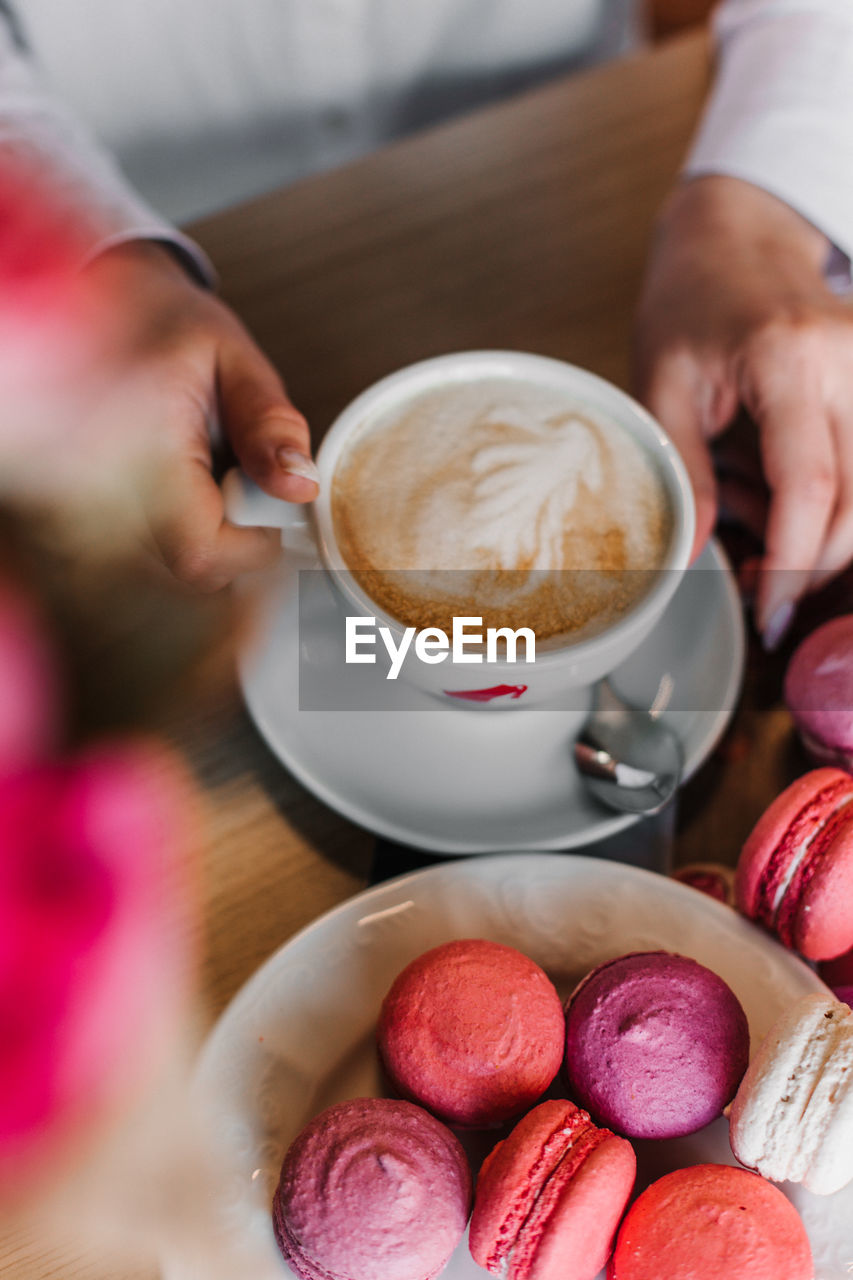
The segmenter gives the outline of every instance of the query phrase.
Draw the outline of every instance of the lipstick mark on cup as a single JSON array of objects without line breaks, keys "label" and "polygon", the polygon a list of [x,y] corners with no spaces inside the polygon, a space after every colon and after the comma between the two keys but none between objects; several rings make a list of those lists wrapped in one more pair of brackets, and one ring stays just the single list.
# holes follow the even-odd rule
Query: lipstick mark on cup
[{"label": "lipstick mark on cup", "polygon": [[479,702],[487,702],[499,697],[509,697],[513,699],[518,699],[527,691],[528,685],[510,685],[502,684],[483,689],[464,691],[444,691],[447,696],[458,699]]}]

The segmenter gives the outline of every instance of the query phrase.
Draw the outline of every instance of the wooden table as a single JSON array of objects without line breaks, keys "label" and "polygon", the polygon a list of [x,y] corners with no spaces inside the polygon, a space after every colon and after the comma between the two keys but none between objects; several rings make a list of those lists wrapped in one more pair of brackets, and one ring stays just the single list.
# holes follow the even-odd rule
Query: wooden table
[{"label": "wooden table", "polygon": [[[370,382],[406,363],[453,349],[501,347],[561,356],[627,386],[630,323],[652,220],[681,160],[700,109],[710,73],[707,39],[694,35],[627,60],[563,81],[384,150],[342,171],[307,181],[205,221],[191,229],[219,267],[224,293],[285,374],[294,400],[307,413],[318,438],[343,405]],[[302,926],[366,884],[373,838],[328,810],[288,776],[266,749],[236,703],[215,707],[182,733],[210,801],[210,840],[205,870],[203,986],[210,1017],[214,1016],[267,955]],[[734,861],[744,834],[792,769],[790,725],[779,705],[779,666],[753,654],[743,707],[722,748],[684,793],[680,813],[677,858]],[[53,1241],[30,1237],[14,1227],[0,1238],[0,1273],[12,1280],[101,1280],[98,1263]]]}]

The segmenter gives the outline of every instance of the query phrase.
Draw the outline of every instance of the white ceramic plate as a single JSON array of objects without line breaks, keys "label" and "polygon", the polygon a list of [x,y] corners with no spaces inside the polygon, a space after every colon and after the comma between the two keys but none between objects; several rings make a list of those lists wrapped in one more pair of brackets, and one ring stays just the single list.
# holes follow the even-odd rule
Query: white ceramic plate
[{"label": "white ceramic plate", "polygon": [[[388,882],[355,897],[309,926],[269,959],[231,1003],[208,1040],[197,1071],[196,1094],[208,1128],[221,1143],[228,1196],[220,1214],[236,1259],[235,1280],[282,1280],[291,1274],[277,1253],[270,1221],[270,1205],[284,1151],[306,1121],[331,1102],[380,1092],[374,1029],[381,1000],[400,968],[425,949],[454,937],[482,936],[516,946],[544,966],[563,995],[594,965],[627,951],[663,948],[689,955],[716,971],[730,984],[745,1007],[754,1044],[795,998],[825,988],[806,965],[732,910],[674,881],[634,868],[579,856],[527,853],[450,862]],[[853,1185],[827,1199],[785,1186],[805,1220],[815,1256],[817,1280],[849,1280],[853,1251]],[[643,1182],[678,1166],[707,1161],[732,1162],[725,1119],[694,1135],[671,1142],[637,1144]],[[444,1273],[445,1280],[481,1280],[485,1274],[472,1261],[463,1240]],[[202,1273],[174,1264],[166,1270],[167,1280],[186,1280]]]},{"label": "white ceramic plate", "polygon": [[[394,841],[443,854],[577,848],[627,830],[638,818],[609,812],[589,795],[577,774],[571,752],[573,733],[565,712],[537,709],[488,712],[444,708],[428,695],[386,680],[379,666],[349,668],[347,682],[357,677],[363,710],[300,710],[299,663],[321,654],[330,705],[339,705],[334,684],[343,671],[342,644],[341,616],[325,576],[313,573],[311,601],[300,622],[296,573],[312,561],[287,555],[271,586],[258,636],[240,662],[240,680],[249,711],[270,748],[305,787],[351,820]],[[736,705],[744,664],[743,614],[736,586],[723,550],[713,542],[682,582],[661,621],[640,648],[613,675],[613,685],[638,707],[669,706],[662,716],[682,737],[688,778],[714,748]]]}]

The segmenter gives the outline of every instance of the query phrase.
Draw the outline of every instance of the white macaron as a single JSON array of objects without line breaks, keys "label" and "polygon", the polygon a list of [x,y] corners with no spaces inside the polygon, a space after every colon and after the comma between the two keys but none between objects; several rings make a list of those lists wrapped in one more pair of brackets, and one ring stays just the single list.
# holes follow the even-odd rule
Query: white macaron
[{"label": "white macaron", "polygon": [[829,1195],[853,1180],[853,1014],[848,1006],[828,996],[817,994],[802,998],[772,1026],[749,1067],[730,1110],[730,1137],[732,1150],[741,1163],[773,1181],[795,1181],[816,1194]]}]

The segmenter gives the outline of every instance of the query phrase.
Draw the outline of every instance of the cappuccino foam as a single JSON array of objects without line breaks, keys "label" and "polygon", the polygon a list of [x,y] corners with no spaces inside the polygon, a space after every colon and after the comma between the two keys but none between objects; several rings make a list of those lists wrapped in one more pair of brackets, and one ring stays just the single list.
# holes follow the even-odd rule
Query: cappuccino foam
[{"label": "cappuccino foam", "polygon": [[486,626],[532,626],[538,639],[603,628],[623,613],[651,586],[651,573],[661,565],[671,536],[672,517],[663,482],[654,460],[626,429],[558,391],[506,377],[448,385],[421,395],[362,425],[348,443],[334,474],[331,499],[335,534],[341,553],[359,584],[382,609],[407,625],[450,628],[453,615],[483,616]]}]

